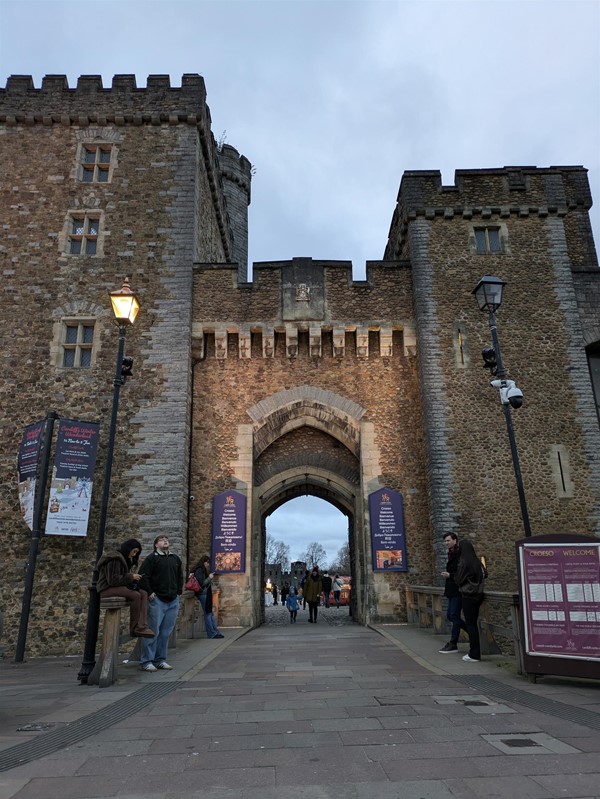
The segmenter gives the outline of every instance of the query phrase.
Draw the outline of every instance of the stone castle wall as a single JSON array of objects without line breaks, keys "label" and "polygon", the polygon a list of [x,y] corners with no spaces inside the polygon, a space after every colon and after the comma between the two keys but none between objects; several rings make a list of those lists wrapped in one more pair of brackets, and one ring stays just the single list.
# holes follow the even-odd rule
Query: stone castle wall
[{"label": "stone castle wall", "polygon": [[[131,76],[116,76],[112,90],[103,90],[98,79],[87,76],[71,91],[62,76],[46,78],[40,91],[27,78],[12,78],[0,96],[3,229],[0,245],[3,263],[3,299],[0,305],[0,360],[8,378],[0,387],[0,422],[3,432],[0,456],[0,525],[5,541],[0,592],[9,642],[16,638],[30,532],[20,518],[14,464],[23,427],[54,409],[62,417],[101,421],[100,446],[88,539],[52,537],[41,540],[28,640],[28,652],[80,652],[92,565],[96,557],[97,526],[118,339],[108,297],[127,274],[142,306],[136,325],[128,331],[126,352],[134,358],[134,374],[121,390],[106,539],[107,546],[135,535],[144,541],[146,553],[158,532],[168,532],[175,550],[186,557],[191,379],[192,264],[195,259],[226,261],[233,242],[202,78],[184,75],[182,89],[171,89],[162,77],[149,78],[147,89],[136,89]],[[86,319],[95,326],[93,360],[90,369],[62,368],[61,328],[65,319]],[[97,255],[68,255],[68,215],[92,213],[101,223]],[[103,183],[81,181],[80,146],[100,142],[114,147],[110,179]]]},{"label": "stone castle wall", "polygon": [[[512,463],[498,392],[488,386],[489,375],[481,369],[480,349],[491,344],[487,315],[479,312],[471,292],[484,274],[497,275],[507,282],[503,303],[496,315],[504,365],[526,395],[523,407],[512,414],[533,533],[573,532],[600,535],[600,475],[597,456],[600,438],[584,345],[598,340],[598,297],[600,272],[589,233],[589,190],[584,168],[464,170],[457,173],[454,187],[442,187],[439,173],[406,173],[403,179],[386,256],[408,258],[412,266],[421,392],[426,422],[427,454],[433,526],[437,536],[450,529],[473,540],[504,585],[514,585],[514,554],[508,543],[524,536]],[[495,226],[502,232],[503,252],[482,254],[475,251],[474,227]],[[442,564],[444,555],[440,548],[437,561]]]}]

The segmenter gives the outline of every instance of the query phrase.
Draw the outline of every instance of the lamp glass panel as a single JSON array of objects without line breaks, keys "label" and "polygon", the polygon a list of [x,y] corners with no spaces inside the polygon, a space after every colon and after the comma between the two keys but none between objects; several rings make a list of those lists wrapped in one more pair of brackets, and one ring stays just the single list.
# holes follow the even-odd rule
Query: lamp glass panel
[{"label": "lamp glass panel", "polygon": [[123,322],[127,321],[132,324],[134,322],[140,307],[138,302],[134,295],[111,295],[111,301],[116,319]]}]

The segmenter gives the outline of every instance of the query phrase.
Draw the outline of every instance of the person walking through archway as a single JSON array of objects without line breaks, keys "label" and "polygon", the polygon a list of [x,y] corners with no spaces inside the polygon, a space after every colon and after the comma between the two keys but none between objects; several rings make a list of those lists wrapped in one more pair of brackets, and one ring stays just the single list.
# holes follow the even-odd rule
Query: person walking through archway
[{"label": "person walking through archway", "polygon": [[343,583],[338,574],[336,574],[332,584],[334,599],[337,608],[339,609],[340,603],[341,594]]},{"label": "person walking through archway", "polygon": [[314,565],[311,572],[305,581],[303,595],[309,607],[309,617],[308,621],[311,623],[317,623],[318,607],[322,590],[322,578],[319,572],[318,566]]}]

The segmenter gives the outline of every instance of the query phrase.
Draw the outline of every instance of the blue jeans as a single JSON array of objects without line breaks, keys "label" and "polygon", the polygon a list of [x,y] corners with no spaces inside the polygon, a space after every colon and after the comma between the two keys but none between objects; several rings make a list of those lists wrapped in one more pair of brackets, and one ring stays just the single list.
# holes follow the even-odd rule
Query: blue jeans
[{"label": "blue jeans", "polygon": [[166,660],[168,652],[168,641],[177,619],[180,601],[179,596],[170,601],[162,601],[156,595],[153,600],[148,602],[148,625],[155,633],[155,638],[143,638],[143,647],[141,665],[149,663],[159,664]]},{"label": "blue jeans", "polygon": [[205,609],[206,605],[206,594],[200,594],[198,597],[203,610],[205,622],[205,627],[208,638],[213,638],[220,633],[216,625],[212,611],[207,614]]},{"label": "blue jeans", "polygon": [[451,635],[450,639],[452,643],[457,643],[458,641],[461,629],[467,631],[467,626],[461,617],[462,601],[461,595],[448,598],[447,618],[451,625]]}]

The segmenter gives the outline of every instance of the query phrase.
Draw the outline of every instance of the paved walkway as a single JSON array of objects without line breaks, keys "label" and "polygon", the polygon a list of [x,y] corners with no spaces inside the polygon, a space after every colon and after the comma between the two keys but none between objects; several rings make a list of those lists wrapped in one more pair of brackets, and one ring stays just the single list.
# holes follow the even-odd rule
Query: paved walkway
[{"label": "paved walkway", "polygon": [[600,797],[600,683],[546,677],[534,685],[516,674],[512,659],[494,656],[479,664],[463,662],[460,656],[437,652],[446,639],[407,626],[393,625],[371,629],[352,624],[346,609],[321,609],[317,626],[306,623],[307,612],[300,612],[298,623],[292,626],[285,608],[268,608],[267,624],[257,630],[224,629],[225,639],[184,641],[172,654],[173,672],[141,673],[134,664],[123,664],[118,682],[109,689],[78,685],[76,678],[81,659],[41,659],[18,665],[5,661],[0,666],[0,799],[61,799],[97,797],[136,799],[371,799],[473,797],[537,799],[548,797]]}]

